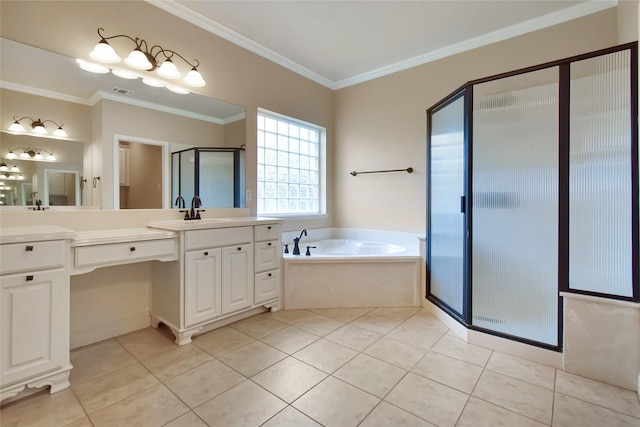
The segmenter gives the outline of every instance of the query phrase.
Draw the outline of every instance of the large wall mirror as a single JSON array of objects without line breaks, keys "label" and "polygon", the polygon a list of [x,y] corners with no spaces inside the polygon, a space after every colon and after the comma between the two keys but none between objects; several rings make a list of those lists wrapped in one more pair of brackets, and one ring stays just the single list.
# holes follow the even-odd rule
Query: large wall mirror
[{"label": "large wall mirror", "polygon": [[[0,53],[3,59],[0,65],[0,95],[2,99],[0,144],[0,205],[30,205],[41,199],[43,206],[88,206],[106,209],[148,209],[173,207],[171,161],[173,153],[200,147],[241,149],[245,144],[245,111],[243,107],[195,94],[176,94],[166,89],[147,86],[140,79],[128,80],[109,74],[94,74],[80,69],[75,59],[0,37]],[[50,123],[62,124],[68,137],[58,139],[31,134],[31,122],[38,119],[53,121],[45,124],[50,135],[56,128]],[[56,161],[32,158],[5,159],[12,148],[18,156],[29,149],[33,152],[54,153]],[[241,203],[230,201],[228,206],[220,206],[220,201],[202,197],[203,207],[244,207],[244,196]],[[242,178],[232,183],[218,182],[211,185],[237,185],[228,191],[244,194],[244,168]],[[15,116],[28,117],[20,122],[27,132],[17,133],[8,130]]]}]

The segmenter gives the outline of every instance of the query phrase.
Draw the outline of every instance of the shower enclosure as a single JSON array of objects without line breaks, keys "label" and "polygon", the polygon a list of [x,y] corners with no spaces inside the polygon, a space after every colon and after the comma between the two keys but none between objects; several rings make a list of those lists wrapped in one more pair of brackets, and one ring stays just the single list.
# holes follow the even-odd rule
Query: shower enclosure
[{"label": "shower enclosure", "polygon": [[188,205],[194,195],[198,195],[203,203],[202,207],[216,208],[245,207],[245,150],[241,148],[228,148],[196,147],[172,153],[172,200],[175,201],[178,196],[182,196]]},{"label": "shower enclosure", "polygon": [[428,110],[428,264],[427,297],[467,327],[558,351],[562,349],[562,311],[560,290],[638,302],[638,171],[637,116],[637,44],[634,43],[479,80],[468,83]]}]

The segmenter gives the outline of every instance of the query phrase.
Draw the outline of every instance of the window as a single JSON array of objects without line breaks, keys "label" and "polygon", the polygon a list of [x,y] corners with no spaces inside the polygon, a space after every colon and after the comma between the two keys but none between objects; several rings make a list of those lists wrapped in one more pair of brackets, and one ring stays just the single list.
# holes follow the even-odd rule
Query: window
[{"label": "window", "polygon": [[323,201],[324,197],[323,190],[324,149],[325,129],[320,127],[263,110],[258,111],[257,151],[257,211],[258,215],[315,214],[324,213]]}]

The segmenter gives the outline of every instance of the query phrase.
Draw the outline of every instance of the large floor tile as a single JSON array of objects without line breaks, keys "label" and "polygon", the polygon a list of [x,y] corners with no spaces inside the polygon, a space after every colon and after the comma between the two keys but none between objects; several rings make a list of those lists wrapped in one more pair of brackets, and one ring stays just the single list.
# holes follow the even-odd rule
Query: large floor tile
[{"label": "large floor tile", "polygon": [[319,369],[327,373],[332,373],[358,354],[357,352],[353,350],[328,340],[324,339],[320,339],[294,354],[294,357]]},{"label": "large floor tile", "polygon": [[349,427],[358,425],[381,400],[353,386],[332,377],[329,377],[323,381],[293,403],[294,407],[320,423],[327,426]]},{"label": "large floor tile", "polygon": [[214,360],[175,377],[165,382],[166,386],[191,408],[193,408],[212,398],[245,380],[244,377],[229,367],[217,360]]},{"label": "large floor tile", "polygon": [[367,348],[364,353],[399,367],[406,370],[410,369],[426,354],[425,350],[407,343],[391,338],[385,336]]},{"label": "large floor tile", "polygon": [[81,419],[71,423],[65,425],[64,427],[94,427],[88,416],[85,416],[85,417]]},{"label": "large floor tile", "polygon": [[543,387],[551,390],[555,390],[555,369],[550,367],[533,362],[513,356],[498,352],[493,352],[486,366],[487,369]]},{"label": "large floor tile", "polygon": [[444,335],[432,348],[432,350],[437,352],[481,367],[485,366],[491,355],[492,351],[472,344],[469,344],[463,340],[449,335]]},{"label": "large floor tile", "polygon": [[640,418],[636,418],[593,404],[558,393],[555,398],[555,406],[553,422],[553,427],[572,427],[576,426],[585,427],[636,427],[640,426]]},{"label": "large floor tile", "polygon": [[412,372],[468,394],[472,392],[482,372],[482,368],[472,364],[465,362],[434,352],[429,352],[413,367]]},{"label": "large floor tile", "polygon": [[159,383],[155,377],[141,365],[137,363],[134,365],[129,366],[75,386],[73,386],[73,390],[87,413],[91,414],[112,404],[141,392]]},{"label": "large floor tile", "polygon": [[261,341],[279,350],[288,354],[292,354],[319,339],[318,336],[298,328],[289,326],[265,337],[261,339]]},{"label": "large floor tile", "polygon": [[261,342],[256,341],[220,357],[219,360],[236,370],[247,377],[252,376],[285,358],[287,354],[280,351]]},{"label": "large floor tile", "polygon": [[510,377],[487,370],[485,370],[481,376],[476,387],[473,392],[473,395],[479,398],[546,424],[551,424],[553,405],[553,392],[547,389]]},{"label": "large floor tile", "polygon": [[421,310],[406,320],[405,323],[410,324],[416,325],[420,327],[433,330],[439,332],[446,333],[449,329],[447,326],[426,310]]},{"label": "large floor tile", "polygon": [[70,360],[74,366],[77,359],[87,356],[95,357],[95,356],[100,354],[106,350],[113,347],[118,347],[122,348],[120,344],[115,339],[111,338],[106,340],[80,347],[75,348],[70,351]]},{"label": "large floor tile", "polygon": [[327,377],[326,373],[292,357],[289,357],[253,376],[252,380],[286,402],[290,403]]},{"label": "large floor tile", "polygon": [[190,410],[164,386],[160,384],[143,392],[130,397],[90,415],[91,421],[95,427],[129,426],[143,425],[154,426],[160,426],[167,423],[188,412]]},{"label": "large floor tile", "polygon": [[326,309],[314,310],[316,314],[317,314],[337,320],[346,323],[350,322],[363,315],[373,310],[370,308],[330,308]]},{"label": "large floor tile", "polygon": [[136,359],[140,360],[175,348],[176,344],[174,341],[175,338],[167,328],[160,328],[156,329],[150,327],[141,330],[132,332],[128,334],[117,337],[116,340],[132,354]]},{"label": "large floor tile", "polygon": [[345,323],[331,318],[316,314],[308,318],[302,320],[296,323],[296,327],[300,328],[319,336],[324,336],[343,326]]},{"label": "large floor tile", "polygon": [[391,338],[392,338],[420,348],[426,351],[431,349],[443,336],[444,332],[428,329],[415,324],[403,323],[385,336]]},{"label": "large floor tile", "polygon": [[402,321],[374,314],[370,312],[359,317],[351,322],[352,325],[375,332],[383,335],[389,332],[400,324]]},{"label": "large floor tile", "polygon": [[398,426],[407,427],[433,427],[433,425],[422,419],[384,401],[382,401],[367,417],[360,425],[359,427],[394,427]]},{"label": "large floor tile", "polygon": [[189,344],[187,345],[179,346],[154,356],[151,356],[140,361],[140,363],[148,369],[155,376],[162,381],[169,379],[215,359],[212,356],[194,345]]},{"label": "large floor tile", "polygon": [[247,380],[199,406],[193,410],[211,427],[248,426],[258,426],[268,420],[285,407],[286,403],[252,382]]},{"label": "large floor tile", "polygon": [[558,371],[556,379],[556,392],[577,398],[592,403],[638,418],[640,418],[640,404],[638,400],[637,394],[631,391],[561,371]]},{"label": "large floor tile", "polygon": [[136,363],[136,359],[118,343],[114,340],[109,340],[102,344],[91,348],[93,349],[83,349],[77,352],[72,352],[72,358],[71,362],[74,368],[71,371],[70,380],[72,384],[77,385],[87,381]]},{"label": "large floor tile", "polygon": [[361,351],[363,350],[383,336],[380,333],[361,328],[352,324],[348,324],[325,336],[325,338],[339,344],[357,351]]},{"label": "large floor tile", "polygon": [[334,373],[333,376],[372,394],[377,397],[382,398],[400,381],[407,371],[364,354],[359,354]]},{"label": "large floor tile", "polygon": [[404,321],[416,314],[421,309],[417,307],[380,307],[382,308],[377,308],[369,313],[381,316],[400,321]]},{"label": "large floor tile", "polygon": [[232,328],[224,328],[194,338],[192,343],[215,357],[219,357],[223,355],[255,341],[255,339],[243,333]]},{"label": "large floor tile", "polygon": [[264,313],[259,315],[248,318],[232,324],[231,327],[245,334],[257,339],[264,337],[286,327],[287,323],[272,318],[270,313]]},{"label": "large floor tile", "polygon": [[68,389],[52,395],[47,392],[39,393],[11,403],[4,407],[0,412],[0,424],[4,427],[35,427],[48,426],[53,427],[64,426],[73,422],[84,420],[86,417],[85,412],[73,392]]},{"label": "large floor tile", "polygon": [[408,373],[387,396],[384,400],[438,426],[454,426],[466,403],[468,395],[417,375]]},{"label": "large floor tile", "polygon": [[164,425],[163,427],[208,427],[204,421],[197,416],[194,412],[191,411],[183,415]]},{"label": "large floor tile", "polygon": [[291,406],[288,406],[260,427],[322,427],[321,425]]},{"label": "large floor tile", "polygon": [[467,403],[457,424],[456,427],[543,427],[547,425],[521,415],[472,396]]},{"label": "large floor tile", "polygon": [[302,309],[298,309],[296,310],[279,310],[275,312],[271,313],[271,317],[276,320],[289,324],[295,324],[301,321],[310,317],[314,316],[314,312]]}]

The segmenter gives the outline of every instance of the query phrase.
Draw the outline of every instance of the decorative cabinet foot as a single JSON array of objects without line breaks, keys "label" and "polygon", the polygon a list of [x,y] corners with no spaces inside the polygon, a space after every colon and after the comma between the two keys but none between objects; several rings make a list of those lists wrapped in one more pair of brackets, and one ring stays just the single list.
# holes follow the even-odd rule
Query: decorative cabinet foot
[{"label": "decorative cabinet foot", "polygon": [[71,365],[63,371],[51,374],[41,377],[29,382],[17,384],[3,389],[0,394],[0,402],[16,396],[23,391],[28,388],[36,389],[48,386],[50,386],[50,394],[53,394],[68,388],[70,384],[69,380]]},{"label": "decorative cabinet foot", "polygon": [[192,342],[192,336],[199,332],[203,328],[201,327],[196,328],[180,332],[171,327],[172,332],[176,338],[175,340],[176,344],[180,345],[184,345]]}]

